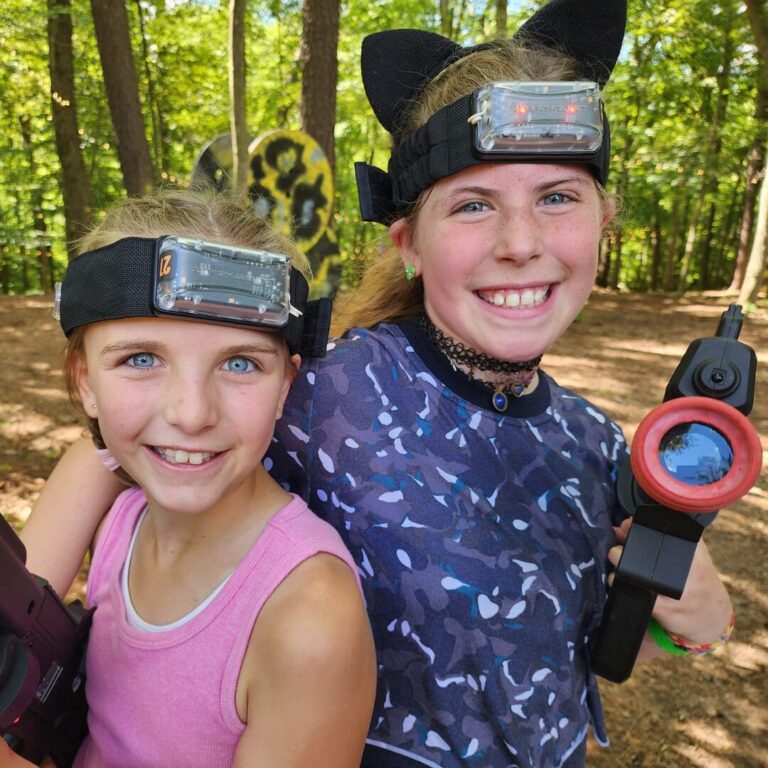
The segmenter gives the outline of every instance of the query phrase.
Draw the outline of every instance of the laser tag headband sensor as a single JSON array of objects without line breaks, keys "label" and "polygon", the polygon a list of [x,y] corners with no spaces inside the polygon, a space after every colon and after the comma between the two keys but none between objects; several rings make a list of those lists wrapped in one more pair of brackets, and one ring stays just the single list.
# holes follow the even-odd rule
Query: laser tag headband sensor
[{"label": "laser tag headband sensor", "polygon": [[482,159],[523,159],[540,156],[548,158],[555,156],[593,158],[603,143],[603,115],[598,84],[589,82],[501,82],[481,88],[474,95],[475,113],[468,120],[475,125],[474,150]]},{"label": "laser tag headband sensor", "polygon": [[389,163],[388,173],[363,163],[355,163],[363,220],[388,223],[416,200],[423,191],[439,180],[481,162],[535,162],[584,164],[601,184],[606,183],[609,163],[608,129],[598,83],[585,81],[549,82],[501,82],[490,84],[440,110],[422,126],[402,140],[394,150]]},{"label": "laser tag headband sensor", "polygon": [[310,356],[324,356],[330,324],[330,299],[307,301],[308,285],[303,275],[292,267],[290,258],[284,254],[179,237],[124,238],[108,246],[85,253],[70,262],[56,301],[58,314],[64,332],[68,337],[76,327],[99,321],[132,317],[173,316],[248,327],[285,335],[290,352]]}]

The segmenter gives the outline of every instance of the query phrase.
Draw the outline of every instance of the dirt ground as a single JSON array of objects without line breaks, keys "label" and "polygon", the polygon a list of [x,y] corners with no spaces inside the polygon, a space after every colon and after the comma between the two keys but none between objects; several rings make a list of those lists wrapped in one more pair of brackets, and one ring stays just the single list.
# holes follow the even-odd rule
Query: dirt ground
[{"label": "dirt ground", "polygon": [[[768,507],[768,483],[764,473],[756,487],[737,504],[721,512],[705,537],[732,595],[737,614],[736,630],[730,643],[713,656],[694,659],[671,657],[642,666],[623,685],[601,684],[612,744],[607,750],[590,743],[589,768],[768,768]],[[568,333],[545,359],[545,368],[561,381],[589,397],[622,424],[630,438],[643,414],[660,403],[668,378],[691,339],[713,335],[729,299],[721,294],[690,295],[683,298],[653,295],[620,295],[598,292]],[[62,388],[59,364],[62,336],[50,313],[51,297],[0,297],[1,358],[0,393],[0,512],[17,525],[22,525],[38,492],[60,453],[81,431]],[[746,320],[740,339],[754,348],[760,360],[754,410],[750,418],[762,437],[764,458],[768,447],[768,304],[764,301],[759,312]],[[81,595],[82,579],[69,596]]]}]

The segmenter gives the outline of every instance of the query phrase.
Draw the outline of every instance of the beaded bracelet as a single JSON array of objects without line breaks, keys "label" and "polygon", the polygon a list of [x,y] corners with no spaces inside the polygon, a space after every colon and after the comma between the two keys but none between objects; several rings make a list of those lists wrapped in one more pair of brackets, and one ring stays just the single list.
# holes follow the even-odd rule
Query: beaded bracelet
[{"label": "beaded bracelet", "polygon": [[735,613],[732,613],[728,625],[722,635],[715,642],[696,645],[691,643],[681,636],[668,632],[653,618],[649,621],[648,630],[652,638],[659,648],[673,655],[702,655],[711,653],[727,642],[734,628],[735,620]]}]

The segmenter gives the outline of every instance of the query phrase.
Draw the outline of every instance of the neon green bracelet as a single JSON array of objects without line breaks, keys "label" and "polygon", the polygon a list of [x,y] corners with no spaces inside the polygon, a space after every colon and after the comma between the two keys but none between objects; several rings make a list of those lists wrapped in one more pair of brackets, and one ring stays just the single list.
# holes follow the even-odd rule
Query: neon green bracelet
[{"label": "neon green bracelet", "polygon": [[687,651],[676,645],[665,629],[652,617],[648,624],[648,632],[658,647],[668,653],[678,656],[682,656],[687,655]]},{"label": "neon green bracelet", "polygon": [[732,613],[727,627],[719,639],[711,643],[695,645],[678,635],[670,633],[655,620],[651,618],[648,624],[648,631],[657,646],[663,650],[673,655],[702,655],[711,653],[728,641],[733,630],[735,622],[735,613]]}]

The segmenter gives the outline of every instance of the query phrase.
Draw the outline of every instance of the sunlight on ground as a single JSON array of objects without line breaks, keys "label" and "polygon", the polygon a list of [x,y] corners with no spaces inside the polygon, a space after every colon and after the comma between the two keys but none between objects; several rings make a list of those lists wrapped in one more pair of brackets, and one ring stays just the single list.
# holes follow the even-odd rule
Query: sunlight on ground
[{"label": "sunlight on ground", "polygon": [[762,669],[768,669],[768,650],[765,645],[759,646],[754,638],[749,644],[745,643],[741,643],[736,640],[732,640],[728,646],[728,654],[730,663],[738,668],[752,672]]},{"label": "sunlight on ground", "polygon": [[35,396],[48,399],[61,401],[67,404],[69,400],[66,392],[59,387],[58,388],[48,387],[35,387],[29,386],[22,388],[24,392]]},{"label": "sunlight on ground", "polygon": [[39,491],[43,485],[43,480],[41,477],[38,484],[37,492],[20,496],[17,490],[7,481],[0,486],[0,512],[18,531],[23,525],[29,516],[33,504],[37,497]]}]

